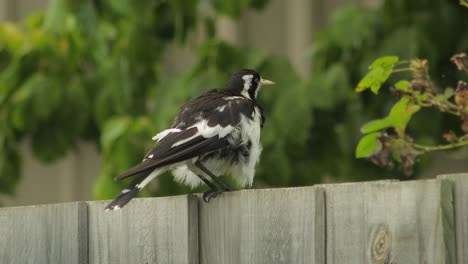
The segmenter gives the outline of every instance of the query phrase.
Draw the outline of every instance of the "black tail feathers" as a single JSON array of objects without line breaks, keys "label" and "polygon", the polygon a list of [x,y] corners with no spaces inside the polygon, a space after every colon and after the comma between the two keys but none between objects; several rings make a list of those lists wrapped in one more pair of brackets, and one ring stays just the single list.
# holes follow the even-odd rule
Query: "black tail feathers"
[{"label": "black tail feathers", "polygon": [[151,172],[151,170],[144,172],[139,175],[124,189],[122,191],[114,200],[107,205],[105,209],[106,211],[113,210],[117,210],[122,208],[123,207],[133,199],[139,192],[143,186],[139,186],[139,185],[142,181],[148,177]]}]

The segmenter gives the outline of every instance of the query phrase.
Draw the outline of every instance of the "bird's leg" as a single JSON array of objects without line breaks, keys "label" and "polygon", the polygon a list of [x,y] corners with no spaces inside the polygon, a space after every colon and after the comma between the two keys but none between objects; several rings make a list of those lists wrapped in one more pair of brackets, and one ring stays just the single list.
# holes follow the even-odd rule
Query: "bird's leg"
[{"label": "bird's leg", "polygon": [[210,199],[215,197],[222,192],[222,191],[217,188],[216,185],[215,185],[203,176],[197,173],[194,174],[199,177],[209,188],[210,186],[210,190],[204,192],[203,195],[203,200],[207,203],[208,203]]},{"label": "bird's leg", "polygon": [[203,165],[200,161],[196,161],[195,164],[195,165],[209,176],[222,187],[223,191],[233,191],[234,189],[225,183],[220,179],[216,176]]},{"label": "bird's leg", "polygon": [[218,190],[218,188],[211,182],[203,176],[197,173],[194,174],[199,177],[206,185],[210,187],[210,189],[214,191]]}]

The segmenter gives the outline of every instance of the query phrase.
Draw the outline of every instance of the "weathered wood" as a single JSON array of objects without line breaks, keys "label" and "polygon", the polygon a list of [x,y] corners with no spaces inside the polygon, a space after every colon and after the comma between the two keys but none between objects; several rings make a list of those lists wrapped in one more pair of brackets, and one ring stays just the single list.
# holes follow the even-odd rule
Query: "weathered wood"
[{"label": "weathered wood", "polygon": [[296,188],[248,190],[226,193],[206,204],[194,196],[136,199],[123,209],[115,212],[103,212],[107,201],[61,204],[0,209],[0,263],[151,263],[341,263],[393,264],[400,263],[456,263],[468,263],[468,174],[440,176],[438,180],[395,182],[368,182],[326,185]]},{"label": "weathered wood", "polygon": [[65,204],[57,204],[37,206],[0,208],[0,263],[5,264],[11,264],[15,263],[22,264],[39,264],[62,263],[78,264],[87,263],[87,224],[86,205],[83,203],[69,203]]},{"label": "weathered wood", "polygon": [[453,198],[454,198],[455,220],[456,253],[457,252],[456,256],[457,262],[455,263],[461,264],[468,263],[468,173],[460,174],[443,175],[439,176],[440,179],[444,179],[449,180],[453,182],[454,189],[454,193]]},{"label": "weathered wood", "polygon": [[451,201],[451,183],[447,181],[429,180],[425,181],[387,182],[373,182],[326,185],[321,185],[325,189],[326,203],[327,235],[327,264],[358,263],[380,264],[387,263],[425,263],[429,264],[454,263],[453,212]]},{"label": "weathered wood", "polygon": [[89,207],[89,263],[100,264],[156,263],[198,263],[198,199],[193,195],[158,198],[135,199],[122,210],[105,212],[104,208],[108,201],[88,203]]},{"label": "weathered wood", "polygon": [[302,188],[246,190],[223,194],[207,204],[201,202],[199,206],[200,235],[200,245],[201,263],[288,263],[324,263],[325,259],[324,242],[325,223],[324,198],[322,189],[314,187],[302,187]]}]

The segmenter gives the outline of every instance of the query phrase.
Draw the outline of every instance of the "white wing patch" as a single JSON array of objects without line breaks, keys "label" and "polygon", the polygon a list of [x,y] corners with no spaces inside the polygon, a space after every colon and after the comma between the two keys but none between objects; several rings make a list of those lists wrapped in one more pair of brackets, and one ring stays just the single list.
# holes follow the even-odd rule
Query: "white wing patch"
[{"label": "white wing patch", "polygon": [[[227,105],[224,105],[217,107],[215,110],[219,112],[223,112]],[[228,102],[228,104],[231,104],[231,102]]]},{"label": "white wing patch", "polygon": [[197,132],[193,135],[185,139],[179,141],[173,144],[172,147],[175,147],[190,141],[191,140],[201,135],[205,138],[209,138],[213,137],[217,135],[219,138],[223,138],[234,130],[234,127],[230,125],[225,126],[227,127],[222,127],[221,125],[217,125],[212,127],[208,125],[208,120],[201,120],[201,121],[190,127],[188,129],[195,127],[197,128]]},{"label": "white wing patch", "polygon": [[168,134],[173,133],[181,132],[183,130],[176,128],[171,128],[162,131],[153,137],[152,136],[152,140],[156,141],[160,141],[161,140],[168,135]]},{"label": "white wing patch", "polygon": [[223,99],[227,101],[232,100],[236,100],[245,99],[244,97],[240,96],[226,96],[228,97],[223,97]]}]

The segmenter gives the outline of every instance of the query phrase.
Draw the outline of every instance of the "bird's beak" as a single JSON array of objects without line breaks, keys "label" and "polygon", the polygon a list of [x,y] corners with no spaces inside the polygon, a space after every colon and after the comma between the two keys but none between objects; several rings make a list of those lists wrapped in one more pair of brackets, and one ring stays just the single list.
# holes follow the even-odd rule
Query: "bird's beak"
[{"label": "bird's beak", "polygon": [[261,79],[261,85],[271,85],[275,84],[275,83],[269,80]]}]

